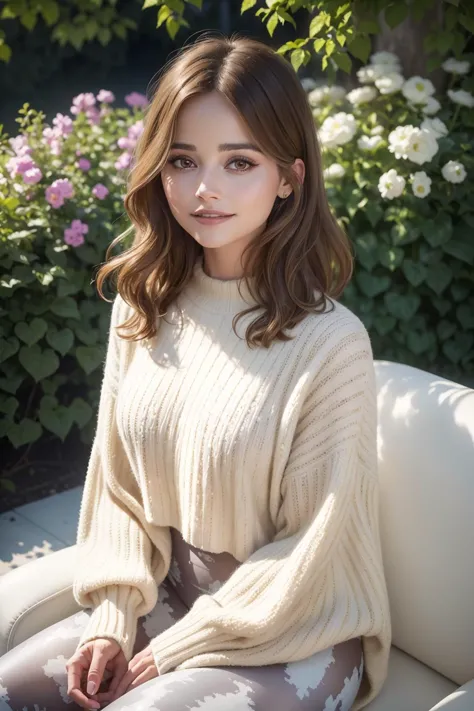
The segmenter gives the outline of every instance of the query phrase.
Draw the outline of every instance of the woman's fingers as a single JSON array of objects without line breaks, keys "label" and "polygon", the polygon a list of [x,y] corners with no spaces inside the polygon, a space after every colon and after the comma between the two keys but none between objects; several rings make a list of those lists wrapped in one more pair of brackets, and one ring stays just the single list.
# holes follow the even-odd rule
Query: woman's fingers
[{"label": "woman's fingers", "polygon": [[96,709],[100,708],[100,704],[96,701],[87,698],[81,690],[81,682],[84,671],[88,666],[88,661],[83,651],[79,650],[79,652],[71,658],[66,666],[67,670],[67,683],[68,681],[67,693],[80,707],[87,709]]}]

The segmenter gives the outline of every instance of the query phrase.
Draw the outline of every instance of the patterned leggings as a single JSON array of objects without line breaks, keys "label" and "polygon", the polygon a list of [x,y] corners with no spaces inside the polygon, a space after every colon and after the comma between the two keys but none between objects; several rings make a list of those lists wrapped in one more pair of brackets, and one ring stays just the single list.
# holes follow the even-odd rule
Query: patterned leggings
[{"label": "patterned leggings", "polygon": [[[302,661],[258,667],[209,667],[169,672],[146,682],[104,707],[113,711],[254,711],[350,711],[362,680],[363,658],[361,640],[355,638],[318,653]],[[87,608],[37,633],[0,657],[0,711],[76,711],[80,707],[67,696],[67,676],[65,665],[75,651],[81,634],[91,613]],[[188,545],[176,529],[171,529],[173,540],[173,557],[168,575],[159,589],[159,599],[154,609],[146,616],[139,618],[133,655],[148,645],[148,641],[186,614],[200,593],[214,593],[240,564],[228,553],[212,554]],[[106,674],[99,691],[106,691],[108,683]]]}]

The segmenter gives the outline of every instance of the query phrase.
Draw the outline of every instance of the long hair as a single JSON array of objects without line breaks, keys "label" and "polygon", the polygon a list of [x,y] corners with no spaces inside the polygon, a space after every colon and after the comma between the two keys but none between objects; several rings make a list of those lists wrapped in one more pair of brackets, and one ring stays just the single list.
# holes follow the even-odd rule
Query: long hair
[{"label": "long hair", "polygon": [[[235,315],[233,321],[234,331],[237,320],[250,312],[264,310],[248,326],[245,336],[248,345],[269,347],[274,340],[292,340],[283,330],[293,328],[311,312],[320,313],[326,309],[328,297],[338,298],[352,276],[353,264],[351,244],[330,209],[325,190],[320,150],[314,119],[304,90],[289,62],[262,42],[234,34],[230,37],[220,36],[199,38],[194,44],[186,46],[164,67],[155,92],[145,112],[144,128],[136,147],[124,202],[132,225],[108,246],[105,262],[97,272],[97,287],[101,297],[103,280],[116,271],[117,291],[136,313],[119,327],[132,331],[122,337],[128,340],[140,340],[154,337],[167,310],[192,277],[196,261],[202,258],[203,249],[176,221],[169,208],[160,177],[174,139],[179,109],[189,97],[217,91],[229,100],[244,122],[252,139],[264,153],[276,162],[280,175],[291,184],[293,191],[287,199],[276,198],[263,232],[245,248],[242,261],[247,286],[256,304]],[[109,260],[110,250],[133,230],[132,246]],[[305,177],[302,185],[291,167],[297,157],[305,162]]]}]

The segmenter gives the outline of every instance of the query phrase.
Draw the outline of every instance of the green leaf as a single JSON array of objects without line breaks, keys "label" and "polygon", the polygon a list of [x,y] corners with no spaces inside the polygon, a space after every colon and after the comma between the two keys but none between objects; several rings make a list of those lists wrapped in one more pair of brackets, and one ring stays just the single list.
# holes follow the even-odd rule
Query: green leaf
[{"label": "green leaf", "polygon": [[243,0],[241,7],[241,14],[255,6],[257,4],[257,0]]},{"label": "green leaf", "polygon": [[170,38],[174,40],[178,31],[179,31],[181,25],[180,24],[173,16],[171,16],[167,18],[166,23],[166,28]]},{"label": "green leaf", "polygon": [[14,397],[3,398],[3,396],[0,400],[0,411],[7,415],[8,419],[12,420],[15,413],[19,406],[19,401]]},{"label": "green leaf", "polygon": [[379,335],[384,336],[388,334],[395,326],[397,322],[396,318],[390,315],[374,315],[374,326],[377,331]]},{"label": "green leaf", "polygon": [[458,306],[456,311],[456,315],[460,323],[464,329],[474,329],[474,304],[472,298],[468,304],[462,304]]},{"label": "green leaf", "polygon": [[417,287],[425,281],[427,276],[427,268],[424,264],[414,261],[410,259],[404,259],[402,266],[402,270],[410,284]]},{"label": "green leaf", "polygon": [[324,46],[325,46],[326,41],[323,37],[314,41],[313,46],[316,53],[319,53]]},{"label": "green leaf", "polygon": [[433,264],[428,267],[428,272],[426,278],[426,282],[439,296],[452,281],[453,275],[451,268],[443,263],[436,264]]},{"label": "green leaf", "polygon": [[352,54],[363,62],[365,63],[367,60],[371,51],[371,43],[370,38],[366,35],[358,34],[352,38],[348,44],[348,48],[351,53]]},{"label": "green leaf", "polygon": [[401,248],[393,247],[388,247],[386,244],[378,246],[378,257],[381,264],[389,269],[393,271],[397,268],[402,264],[405,252]]},{"label": "green leaf", "polygon": [[301,49],[297,49],[292,51],[291,56],[291,63],[296,73],[300,66],[304,63],[305,55],[305,51]]},{"label": "green leaf", "polygon": [[41,339],[47,331],[48,325],[44,319],[38,318],[34,318],[29,324],[23,321],[16,323],[14,329],[15,334],[25,343],[31,346]]},{"label": "green leaf", "polygon": [[471,333],[465,333],[457,332],[454,338],[443,343],[442,348],[443,353],[448,357],[451,362],[458,364],[463,357],[468,353],[469,353],[474,343],[474,335]]},{"label": "green leaf", "polygon": [[436,330],[440,340],[444,341],[451,337],[455,333],[457,329],[457,325],[453,322],[445,320],[441,320],[436,326]]},{"label": "green leaf", "polygon": [[0,363],[4,362],[13,355],[14,355],[18,352],[20,345],[18,339],[13,336],[6,339],[0,337]]},{"label": "green leaf", "polygon": [[355,280],[364,295],[371,298],[388,290],[391,284],[391,279],[387,276],[376,276],[363,271],[356,274]]},{"label": "green leaf", "polygon": [[54,24],[58,21],[59,17],[59,8],[57,3],[53,0],[42,0],[42,1],[38,8],[46,24],[50,26]]},{"label": "green leaf", "polygon": [[78,346],[75,351],[77,359],[84,371],[88,374],[95,370],[103,363],[104,353],[104,348],[101,346]]},{"label": "green leaf", "polygon": [[338,67],[347,73],[350,73],[352,66],[352,60],[347,52],[337,52],[333,54],[333,59],[336,63]]},{"label": "green leaf", "polygon": [[94,412],[92,408],[84,399],[77,397],[72,402],[69,408],[73,421],[82,429],[89,421],[93,415]]},{"label": "green leaf", "polygon": [[381,220],[384,214],[383,209],[378,202],[374,200],[366,204],[363,211],[371,225],[373,227]]},{"label": "green leaf", "polygon": [[147,9],[151,7],[157,6],[159,4],[160,0],[144,0],[144,2],[142,6],[142,10]]},{"label": "green leaf", "polygon": [[46,340],[52,348],[63,356],[70,350],[74,343],[74,335],[72,330],[68,328],[57,331],[49,331],[46,335]]},{"label": "green leaf", "polygon": [[384,294],[384,300],[387,310],[396,318],[402,321],[408,321],[415,315],[421,303],[421,297],[417,294],[399,294],[392,292]]},{"label": "green leaf", "polygon": [[43,352],[37,344],[36,344],[30,347],[23,346],[19,352],[19,360],[21,364],[25,369],[37,382],[53,374],[58,369],[60,364],[57,356],[52,349],[45,349]]},{"label": "green leaf", "polygon": [[416,355],[420,355],[425,352],[436,346],[436,337],[434,333],[429,331],[419,332],[411,329],[407,335],[407,344],[410,350]]},{"label": "green leaf", "polygon": [[274,31],[278,23],[278,16],[276,12],[275,12],[270,15],[269,21],[268,19],[267,24],[267,30],[271,37],[272,36],[273,36]]},{"label": "green leaf", "polygon": [[407,18],[409,9],[406,3],[399,1],[391,5],[385,9],[385,19],[390,28],[394,28]]},{"label": "green leaf", "polygon": [[443,299],[439,297],[435,297],[431,300],[434,306],[440,314],[441,316],[445,316],[449,312],[451,308],[451,303],[449,300]]},{"label": "green leaf", "polygon": [[62,298],[58,298],[54,300],[50,308],[53,313],[64,318],[71,318],[75,319],[80,320],[80,314],[78,310],[77,306],[74,300],[70,297],[66,297]]},{"label": "green leaf", "polygon": [[442,246],[445,253],[447,253],[471,265],[474,265],[474,241],[467,241],[454,238]]},{"label": "green leaf", "polygon": [[355,245],[357,258],[362,266],[369,272],[371,272],[378,262],[377,243],[377,238],[375,234],[371,232],[363,233],[357,236],[355,240]]},{"label": "green leaf", "polygon": [[65,406],[60,405],[56,407],[41,406],[46,398],[43,398],[38,412],[39,419],[44,428],[56,435],[63,441],[64,441],[73,424],[73,419],[69,408]]},{"label": "green leaf", "polygon": [[474,34],[474,19],[473,15],[469,16],[465,14],[460,14],[458,18],[459,23],[464,27],[472,34]]},{"label": "green leaf", "polygon": [[43,431],[41,425],[29,418],[25,418],[19,423],[14,423],[8,428],[7,437],[15,448],[37,441],[41,436]]},{"label": "green leaf", "polygon": [[313,18],[310,24],[309,29],[309,37],[312,38],[316,36],[323,28],[326,24],[327,17],[326,13],[322,12],[320,14]]}]

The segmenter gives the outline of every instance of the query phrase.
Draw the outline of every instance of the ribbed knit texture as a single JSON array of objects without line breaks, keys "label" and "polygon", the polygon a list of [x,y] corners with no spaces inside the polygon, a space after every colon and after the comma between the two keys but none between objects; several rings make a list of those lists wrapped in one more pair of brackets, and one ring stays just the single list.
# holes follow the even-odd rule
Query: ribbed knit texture
[{"label": "ribbed knit texture", "polygon": [[377,695],[386,677],[391,635],[389,609],[379,535],[376,385],[369,335],[360,319],[338,301],[323,314],[311,314],[289,332],[295,339],[250,350],[244,339],[245,328],[259,313],[249,314],[237,324],[238,338],[232,330],[232,317],[253,302],[244,282],[224,280],[209,277],[198,261],[193,280],[170,310],[152,341],[126,342],[114,330],[134,312],[118,294],[114,301],[95,437],[91,453],[80,513],[74,595],[79,604],[94,610],[78,645],[100,636],[117,640],[129,661],[132,655],[138,617],[149,613],[157,603],[158,588],[168,573],[171,556],[171,526],[179,530],[189,544],[214,553],[226,551],[243,563],[214,595],[201,595],[185,616],[150,642],[159,674],[176,669],[221,665],[254,666],[297,661],[352,637],[362,636],[365,661],[364,677],[354,709],[360,709]]}]

